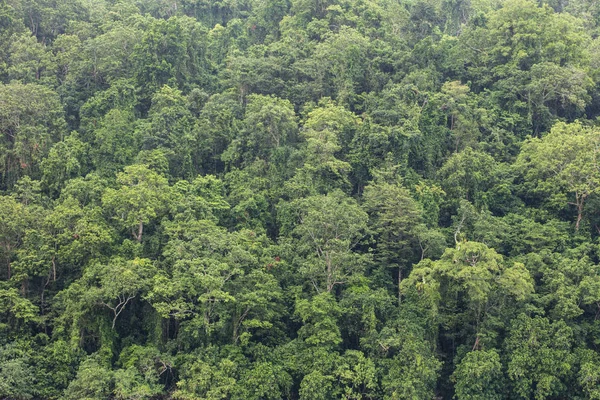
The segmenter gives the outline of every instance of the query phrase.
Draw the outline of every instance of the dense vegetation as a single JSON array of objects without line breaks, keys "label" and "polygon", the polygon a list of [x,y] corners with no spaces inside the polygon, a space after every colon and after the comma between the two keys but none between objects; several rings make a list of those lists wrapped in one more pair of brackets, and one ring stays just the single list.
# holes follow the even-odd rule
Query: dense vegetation
[{"label": "dense vegetation", "polygon": [[600,2],[593,0],[551,0],[546,4],[520,0],[0,0],[0,399],[457,399],[600,399],[600,21]]}]

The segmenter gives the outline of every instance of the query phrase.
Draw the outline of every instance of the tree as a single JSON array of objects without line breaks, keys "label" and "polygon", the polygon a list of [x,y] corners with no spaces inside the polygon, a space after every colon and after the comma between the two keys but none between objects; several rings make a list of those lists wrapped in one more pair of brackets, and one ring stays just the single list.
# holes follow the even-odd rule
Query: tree
[{"label": "tree", "polygon": [[252,364],[252,368],[249,368],[244,371],[239,382],[236,397],[241,399],[258,400],[277,400],[289,395],[292,383],[292,378],[289,374],[282,366],[272,362],[260,361]]},{"label": "tree", "polygon": [[35,226],[40,223],[40,215],[36,212],[36,207],[29,207],[11,196],[0,196],[0,254],[2,254],[3,262],[6,268],[5,278],[8,280],[12,278],[12,265],[18,250],[23,243],[23,239],[26,234],[27,230]]},{"label": "tree", "polygon": [[324,292],[318,294],[311,299],[296,299],[296,313],[301,318],[303,325],[298,332],[301,339],[309,346],[325,348],[330,350],[336,348],[342,341],[341,334],[337,323],[337,319],[341,310],[334,297],[330,293]]},{"label": "tree", "polygon": [[120,168],[132,164],[141,147],[142,139],[141,131],[135,129],[134,123],[135,117],[133,110],[129,109],[114,108],[109,111],[105,115],[94,122],[93,137],[89,153],[96,170],[106,175],[111,176],[115,174]]},{"label": "tree", "polygon": [[[420,215],[421,211],[418,205],[407,190],[399,183],[378,182],[376,181],[366,187],[363,194],[364,206],[370,216],[370,226],[375,234],[375,261],[387,268],[397,268],[397,282],[398,288],[411,261],[416,261],[415,254],[415,245],[417,241],[417,228],[420,222]],[[398,289],[398,299],[402,298],[401,293]]]},{"label": "tree", "polygon": [[70,382],[69,386],[65,391],[64,398],[70,400],[82,399],[95,400],[104,399],[111,396],[113,384],[113,372],[102,363],[97,353],[85,359],[79,366],[76,378]]},{"label": "tree", "polygon": [[324,99],[319,106],[308,113],[308,117],[300,133],[306,140],[306,146],[304,150],[305,159],[303,167],[298,170],[297,179],[310,180],[316,189],[324,193],[331,187],[343,187],[349,185],[347,175],[351,168],[349,163],[341,160],[336,156],[342,148],[340,142],[349,143],[358,124],[356,117],[350,112],[341,107],[336,105],[328,99]]},{"label": "tree", "polygon": [[146,398],[159,395],[164,392],[164,388],[159,381],[162,375],[168,375],[172,373],[173,362],[168,355],[162,354],[156,347],[148,346],[133,345],[125,348],[121,351],[118,364],[121,368],[114,372],[114,380],[115,384],[114,393],[116,398],[120,400]]},{"label": "tree", "polygon": [[178,181],[173,185],[173,195],[169,204],[169,211],[175,221],[211,220],[215,222],[225,213],[230,209],[230,205],[225,201],[224,194],[225,190],[223,182],[214,176],[210,175],[202,176],[198,175],[192,182],[184,180]]},{"label": "tree", "polygon": [[280,400],[344,399],[349,400],[600,399],[600,175],[597,156],[600,145],[600,1],[587,0],[0,0],[0,399],[79,399]]},{"label": "tree", "polygon": [[3,61],[0,65],[0,76],[4,81],[7,72],[6,70],[8,66],[6,62],[10,56],[10,38],[17,33],[26,31],[26,28],[20,19],[20,16],[15,6],[15,5],[4,2],[0,5],[0,25],[1,29],[0,40],[1,45],[0,48],[0,56]]},{"label": "tree", "polygon": [[[164,225],[168,239],[164,251],[168,275],[157,275],[153,290],[148,297],[161,316],[181,321],[181,340],[191,345],[200,339],[206,342],[215,335],[221,335],[234,345],[246,345],[254,333],[259,332],[263,337],[269,335],[269,330],[281,312],[278,302],[282,296],[278,281],[260,265],[255,252],[263,246],[264,237],[259,237],[252,231],[229,233],[209,219],[192,219],[179,220]],[[198,339],[198,330],[202,330],[205,334]]]},{"label": "tree", "polygon": [[145,150],[163,149],[168,158],[172,175],[178,177],[189,177],[195,169],[191,155],[195,144],[192,131],[194,126],[191,113],[187,106],[186,100],[180,91],[165,85],[152,96],[152,101],[147,120],[139,122],[138,131],[134,136],[141,137]]},{"label": "tree", "polygon": [[424,330],[405,318],[399,318],[385,327],[376,335],[374,344],[377,352],[383,358],[379,361],[380,369],[386,372],[382,379],[382,388],[385,400],[418,399],[432,398],[442,364],[435,356],[432,345],[424,337]]},{"label": "tree", "polygon": [[476,146],[480,140],[480,131],[481,120],[485,119],[486,110],[479,107],[468,86],[462,84],[458,81],[445,82],[441,89],[441,93],[432,100],[440,104],[440,108],[448,114],[448,120],[447,125],[453,138],[454,144],[454,153],[468,147]]},{"label": "tree", "polygon": [[458,400],[482,400],[486,399],[495,400],[499,400],[505,398],[504,392],[502,366],[499,355],[496,350],[481,350],[470,352],[458,363],[452,377],[455,383],[455,388],[456,392],[455,397]]},{"label": "tree", "polygon": [[343,393],[343,398],[350,399],[362,399],[376,396],[378,387],[378,383],[376,377],[376,367],[373,360],[366,357],[362,352],[354,350],[347,350],[344,354],[334,373],[340,382],[340,392]]},{"label": "tree", "polygon": [[99,296],[101,304],[113,312],[112,327],[114,329],[117,319],[129,302],[133,300],[142,292],[149,289],[149,282],[156,272],[151,261],[147,259],[136,259],[128,261],[117,259],[113,259],[109,264],[99,267],[98,271],[89,272],[95,274],[99,280],[100,288]]},{"label": "tree", "polygon": [[173,398],[179,400],[195,399],[216,400],[231,397],[236,388],[238,371],[240,367],[235,361],[228,358],[218,359],[217,360],[203,357],[199,357],[189,363],[177,385],[177,390],[173,393]]},{"label": "tree", "polygon": [[333,389],[332,386],[333,376],[324,375],[319,371],[313,371],[303,377],[300,387],[300,391],[299,392],[301,400],[307,400],[311,399],[320,400],[325,400],[331,397]]},{"label": "tree", "polygon": [[106,263],[92,262],[84,271],[83,276],[66,290],[65,296],[74,302],[73,306],[81,310],[102,308],[110,312],[111,316],[110,320],[112,329],[114,329],[118,318],[129,304],[137,297],[145,294],[150,288],[153,276],[157,273],[152,260],[140,258],[129,260],[118,257],[114,257]]},{"label": "tree", "polygon": [[584,106],[590,100],[586,92],[591,83],[585,71],[587,63],[582,44],[587,38],[580,21],[567,13],[556,13],[547,5],[540,6],[535,2],[527,0],[512,0],[503,3],[500,9],[488,12],[484,23],[471,25],[460,37],[452,55],[464,81],[473,81],[472,88],[477,94],[487,89],[506,114],[515,113],[525,117],[520,128],[532,128],[535,136],[546,130],[558,117],[575,118],[583,113]]},{"label": "tree", "polygon": [[81,51],[83,56],[78,66],[78,70],[75,70],[71,79],[86,79],[85,76],[91,77],[94,82],[103,86],[106,83],[113,83],[118,80],[124,78],[129,79],[133,77],[134,70],[134,50],[139,43],[139,39],[143,32],[137,24],[129,24],[119,21],[115,21],[109,25],[104,33],[88,39],[83,44]]},{"label": "tree", "polygon": [[2,175],[2,183],[5,188],[10,187],[23,175],[29,174],[38,175],[38,164],[47,153],[53,143],[61,139],[65,128],[62,106],[56,93],[47,87],[35,84],[24,84],[15,82],[5,85],[0,83],[0,96],[3,100],[0,104],[0,131],[2,135],[0,139],[0,171]]},{"label": "tree", "polygon": [[56,195],[64,185],[67,180],[84,175],[87,171],[87,164],[85,161],[88,149],[85,143],[81,141],[77,131],[73,133],[54,145],[50,150],[47,157],[41,162],[42,182],[49,192]]},{"label": "tree", "polygon": [[[312,73],[322,91],[321,95],[328,96],[334,94],[337,101],[341,104],[352,104],[355,96],[369,87],[369,73],[371,69],[368,61],[370,45],[369,40],[354,29],[344,25],[337,33],[331,34],[321,43],[316,46],[314,56],[311,60],[316,64]],[[330,79],[333,93],[326,92]]]},{"label": "tree", "polygon": [[[577,217],[574,230],[578,231],[583,218],[585,202],[590,196],[599,192],[600,188],[600,170],[598,166],[598,159],[600,139],[600,134],[597,129],[585,127],[579,123],[567,124],[558,122],[547,135],[540,139],[536,138],[529,139],[524,145],[517,161],[517,165],[527,182],[532,184],[531,191],[549,196],[552,203],[567,203],[576,207]],[[567,195],[572,196],[572,201],[565,200]]]},{"label": "tree", "polygon": [[207,31],[198,21],[186,16],[175,16],[166,20],[145,17],[141,26],[143,32],[135,45],[134,50],[131,56],[136,84],[140,89],[140,98],[144,111],[148,110],[149,103],[154,93],[161,90],[164,85],[180,89],[188,88],[193,85],[210,86],[213,78],[209,75],[212,69],[205,57],[206,36]]},{"label": "tree", "polygon": [[[477,349],[481,346],[480,337],[486,327],[483,323],[491,304],[501,301],[496,297],[502,294],[508,294],[518,301],[524,301],[534,290],[531,276],[523,264],[516,263],[509,267],[505,267],[503,257],[484,244],[469,241],[457,243],[455,249],[447,248],[439,261],[425,259],[415,266],[409,277],[402,282],[401,288],[409,297],[409,301],[415,301],[414,296],[426,298],[425,305],[439,311],[438,315],[433,314],[448,331],[449,336],[455,335],[455,328],[470,336],[474,334],[472,348]],[[468,328],[463,323],[465,318],[473,325]]]},{"label": "tree", "polygon": [[52,53],[42,44],[38,42],[35,36],[26,34],[15,35],[11,38],[10,57],[8,72],[9,79],[19,80],[23,83],[43,83],[54,84],[55,76],[56,67]]},{"label": "tree", "polygon": [[[93,142],[99,146],[103,146],[102,140],[104,135],[101,128],[112,128],[111,122],[116,125],[115,130],[119,130],[122,133],[127,133],[120,127],[125,123],[116,118],[132,118],[136,115],[128,115],[127,112],[134,113],[134,107],[137,103],[136,88],[131,80],[121,79],[116,81],[112,82],[111,86],[105,90],[97,92],[92,96],[86,99],[85,103],[80,106],[79,110],[80,126],[79,130],[82,132],[82,136],[89,142]],[[98,141],[94,140],[95,132],[96,128],[100,131]],[[106,117],[112,110],[119,110],[120,113]]]},{"label": "tree", "polygon": [[39,318],[37,314],[38,308],[30,301],[19,293],[15,288],[11,288],[3,284],[0,288],[0,302],[1,318],[0,329],[3,331],[7,331],[7,338],[18,332],[23,326],[33,322],[39,322]]},{"label": "tree", "polygon": [[292,104],[287,100],[255,94],[248,96],[242,131],[238,137],[234,139],[232,143],[223,156],[230,161],[239,165],[239,161],[243,161],[244,165],[250,163],[256,159],[261,159],[276,162],[276,156],[282,147],[286,147],[295,142],[298,129],[294,110]]},{"label": "tree", "polygon": [[600,375],[598,372],[598,366],[600,361],[597,354],[592,350],[586,349],[578,352],[577,357],[581,362],[581,367],[578,374],[578,384],[582,387],[583,391],[588,398],[596,400],[596,399],[600,398]]},{"label": "tree", "polygon": [[227,88],[234,90],[239,103],[244,104],[249,94],[254,93],[266,95],[270,95],[282,92],[284,88],[284,81],[280,77],[283,73],[280,59],[272,56],[264,50],[266,48],[256,47],[254,49],[257,54],[242,55],[240,51],[232,51],[226,61],[226,67],[224,70],[224,82]]},{"label": "tree", "polygon": [[35,383],[33,386],[31,380],[34,372],[33,369],[29,364],[27,355],[18,343],[14,343],[0,347],[0,358],[2,362],[2,366],[0,369],[0,395],[9,398],[13,398],[17,400],[28,400],[34,398],[37,394]]},{"label": "tree", "polygon": [[197,138],[198,148],[194,158],[201,160],[203,171],[214,174],[222,170],[223,165],[222,158],[222,154],[228,147],[234,138],[238,137],[242,126],[241,121],[243,118],[243,110],[242,106],[233,93],[229,92],[215,94],[209,97],[200,112],[197,129]]},{"label": "tree", "polygon": [[102,203],[105,208],[112,211],[113,218],[117,220],[120,226],[130,231],[132,237],[138,242],[142,241],[144,230],[144,224],[148,224],[165,212],[170,193],[167,179],[143,165],[138,164],[125,167],[124,172],[117,174],[117,181],[121,186],[117,189],[107,188],[102,197]]},{"label": "tree", "polygon": [[329,293],[338,285],[346,283],[354,273],[359,272],[364,268],[364,258],[352,250],[364,236],[367,225],[368,215],[358,207],[355,201],[339,190],[335,190],[327,195],[319,195],[297,200],[293,205],[298,219],[290,233],[292,238],[296,238],[298,249],[305,258],[302,262],[301,272],[310,282],[318,293],[324,289]]},{"label": "tree", "polygon": [[278,306],[278,304],[282,297],[281,290],[277,281],[272,275],[260,269],[255,269],[244,275],[243,279],[238,279],[233,286],[231,291],[234,295],[235,301],[231,303],[233,308],[232,317],[232,344],[247,343],[252,336],[252,330],[261,330],[266,331],[273,327],[273,322],[276,321],[281,311]]},{"label": "tree", "polygon": [[468,147],[462,151],[451,155],[437,172],[441,183],[441,187],[446,195],[455,203],[454,206],[462,199],[472,202],[476,207],[481,207],[487,205],[489,196],[488,194],[497,182],[495,172],[497,165],[493,157],[486,153]]},{"label": "tree", "polygon": [[537,317],[532,318],[522,314],[515,319],[511,327],[509,336],[506,341],[508,357],[507,372],[513,386],[514,393],[524,399],[532,399],[541,400],[553,396],[563,396],[567,395],[568,386],[565,384],[569,381],[574,360],[571,350],[573,339],[572,329],[563,321],[550,322],[547,318]]}]

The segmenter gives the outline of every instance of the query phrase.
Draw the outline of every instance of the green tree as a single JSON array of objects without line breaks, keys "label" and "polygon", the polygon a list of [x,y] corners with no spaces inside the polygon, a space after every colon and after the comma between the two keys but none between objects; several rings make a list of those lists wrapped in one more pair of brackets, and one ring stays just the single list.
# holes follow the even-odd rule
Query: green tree
[{"label": "green tree", "polygon": [[[417,230],[421,221],[420,215],[421,211],[416,201],[411,197],[409,192],[399,183],[390,183],[383,181],[376,181],[366,187],[363,194],[364,206],[370,217],[370,226],[375,234],[375,249],[374,260],[386,268],[397,269],[397,282],[398,288],[411,262],[417,261],[415,249],[418,235]],[[401,293],[398,289],[398,299],[402,298]]]},{"label": "green tree", "polygon": [[[220,337],[226,342],[245,345],[256,331],[264,337],[269,335],[269,330],[281,311],[276,302],[282,297],[277,279],[264,270],[258,259],[266,238],[248,230],[230,233],[215,224],[215,218],[211,215],[204,215],[209,219],[196,219],[197,215],[186,213],[178,215],[175,221],[163,224],[168,240],[164,249],[165,265],[169,274],[156,276],[153,290],[148,298],[161,316],[181,321],[179,340],[184,344],[207,343],[214,337]],[[216,210],[223,207],[218,203],[213,203]],[[205,192],[205,201],[210,199]]]},{"label": "green tree", "polygon": [[469,352],[458,364],[453,374],[452,378],[455,383],[455,398],[459,400],[500,399],[505,398],[503,382],[504,379],[499,354],[494,350],[481,350]]},{"label": "green tree", "polygon": [[293,204],[298,219],[290,233],[291,237],[296,239],[299,252],[305,257],[301,262],[300,271],[318,292],[324,289],[328,292],[332,291],[336,286],[347,283],[354,273],[360,273],[364,268],[365,258],[352,250],[364,236],[367,226],[368,216],[354,201],[338,189],[326,195],[320,195],[298,200]]},{"label": "green tree", "polygon": [[308,117],[300,133],[306,140],[306,146],[304,150],[305,157],[304,166],[299,170],[296,179],[307,180],[319,191],[325,191],[332,187],[341,187],[348,186],[349,182],[347,176],[351,169],[350,164],[338,158],[338,154],[342,149],[341,142],[349,143],[358,124],[356,117],[350,112],[327,99],[322,101],[319,106],[308,113]]},{"label": "green tree", "polygon": [[162,374],[172,374],[173,362],[167,355],[163,354],[157,349],[151,346],[132,345],[123,349],[120,354],[118,363],[121,368],[114,371],[114,379],[115,383],[114,394],[117,399],[147,398],[159,395],[163,393],[164,387],[158,382]]},{"label": "green tree", "polygon": [[205,60],[206,29],[194,19],[184,16],[175,16],[167,20],[157,19],[146,17],[139,26],[143,33],[136,43],[131,58],[133,62],[136,86],[140,88],[140,99],[146,111],[153,94],[165,85],[182,89],[196,84],[210,85],[212,80],[210,74],[212,70],[211,65]]},{"label": "green tree", "polygon": [[439,102],[441,109],[447,113],[448,117],[447,125],[451,133],[454,143],[454,151],[457,152],[469,146],[476,146],[480,140],[480,126],[485,118],[485,109],[479,108],[468,86],[462,84],[458,81],[451,81],[443,84],[441,90],[435,101]]},{"label": "green tree", "polygon": [[139,122],[138,131],[135,135],[142,138],[144,149],[148,150],[157,149],[163,149],[169,160],[170,170],[173,176],[182,177],[190,177],[194,170],[192,156],[192,150],[195,144],[192,130],[194,126],[191,113],[187,106],[187,101],[180,91],[165,85],[152,96],[152,101],[147,120]]},{"label": "green tree", "polygon": [[19,400],[26,400],[34,398],[37,395],[35,385],[32,385],[31,380],[33,373],[33,369],[29,364],[26,352],[16,343],[11,344],[0,347],[0,358],[2,361],[2,368],[0,368],[0,395]]},{"label": "green tree", "polygon": [[15,260],[16,255],[23,242],[24,237],[28,230],[36,226],[40,223],[43,217],[38,211],[35,206],[29,207],[25,204],[14,197],[4,195],[0,197],[0,250],[5,268],[4,278],[8,280],[12,278],[12,265]]},{"label": "green tree", "polygon": [[382,387],[385,399],[393,400],[398,399],[432,398],[442,363],[436,358],[431,344],[423,338],[424,331],[410,321],[403,319],[399,319],[388,326],[383,328],[376,337],[376,352],[385,357],[380,362],[380,369],[386,372],[382,379]]},{"label": "green tree", "polygon": [[129,231],[134,239],[138,242],[142,241],[144,230],[144,225],[150,223],[166,211],[167,203],[170,197],[170,190],[167,179],[143,165],[138,164],[125,167],[124,172],[117,174],[117,182],[121,186],[117,189],[107,188],[102,197],[103,207],[112,212],[113,217],[121,227]]},{"label": "green tree", "polygon": [[89,288],[92,292],[92,296],[97,296],[100,303],[111,311],[113,316],[112,321],[112,328],[114,329],[117,319],[127,305],[139,295],[149,289],[151,280],[156,272],[152,262],[147,259],[124,260],[116,258],[110,261],[108,264],[89,267],[84,274],[84,279],[96,279],[99,285],[99,288]]},{"label": "green tree", "polygon": [[[599,135],[596,129],[585,127],[578,123],[569,124],[559,123],[552,128],[550,133],[540,139],[536,138],[529,139],[524,145],[517,161],[517,166],[527,181],[531,183],[531,190],[550,197],[550,202],[556,204],[570,204],[575,206],[577,213],[575,228],[578,232],[584,213],[584,208],[586,200],[600,189],[600,170],[597,165]],[[567,196],[571,196],[572,200],[568,201]]]},{"label": "green tree", "polygon": [[342,342],[341,333],[337,323],[337,319],[341,310],[334,297],[330,293],[324,292],[315,296],[311,299],[296,299],[296,313],[301,318],[303,325],[298,332],[299,336],[306,344],[318,347],[324,347],[330,349],[334,349]]},{"label": "green tree", "polygon": [[[313,75],[321,92],[321,96],[329,96],[335,93],[336,100],[341,104],[353,103],[353,96],[369,89],[369,75],[371,71],[369,57],[370,41],[356,30],[347,26],[342,26],[337,33],[331,34],[322,42],[316,46],[314,56],[308,60],[315,63]],[[333,93],[327,91],[329,80],[331,84]]]},{"label": "green tree", "polygon": [[287,100],[283,100],[279,98],[252,94],[248,98],[243,123],[243,127],[239,137],[235,138],[223,157],[228,158],[231,162],[242,161],[246,164],[251,162],[258,158],[269,161],[276,162],[277,156],[284,148],[295,142],[298,129],[294,110],[292,104]]},{"label": "green tree", "polygon": [[[534,291],[532,279],[528,271],[523,264],[516,263],[509,267],[505,267],[503,257],[484,244],[475,242],[462,242],[457,244],[455,249],[447,249],[439,261],[424,260],[417,264],[408,278],[401,283],[402,292],[407,294],[409,301],[414,301],[415,289],[418,297],[424,297],[426,307],[433,307],[432,314],[434,318],[440,318],[439,322],[447,329],[446,333],[452,337],[459,330],[475,341],[471,346],[475,349],[479,348],[481,335],[485,336],[486,327],[483,322],[493,304],[502,304],[505,295],[510,295],[514,300],[525,301]],[[465,326],[465,321],[468,321],[469,327]]]},{"label": "green tree", "polygon": [[10,187],[22,176],[28,174],[37,175],[39,163],[49,150],[52,144],[61,139],[65,128],[62,106],[56,93],[47,87],[35,84],[24,84],[15,82],[5,85],[0,83],[0,96],[3,100],[0,104],[0,131],[2,135],[0,142],[0,154],[2,179],[4,188]]},{"label": "green tree", "polygon": [[71,381],[64,394],[65,399],[73,400],[77,399],[96,400],[104,399],[110,396],[112,392],[113,380],[113,374],[111,370],[101,362],[97,354],[95,354],[85,359],[79,366],[76,378]]},{"label": "green tree", "polygon": [[96,170],[109,176],[113,175],[122,167],[132,164],[141,147],[142,138],[141,132],[134,127],[135,115],[131,109],[125,109],[115,108],[107,112],[98,122],[94,123],[98,126],[93,129],[93,140],[91,144],[89,153]]},{"label": "green tree", "polygon": [[488,194],[497,183],[497,178],[494,173],[498,167],[493,157],[486,153],[468,147],[461,152],[452,154],[438,171],[438,176],[441,182],[441,187],[444,192],[453,203],[454,207],[462,199],[472,202],[477,207],[481,207],[488,204],[490,195]]},{"label": "green tree", "polygon": [[574,355],[571,351],[573,340],[573,330],[562,321],[551,322],[546,318],[537,317],[533,318],[521,314],[512,325],[509,336],[506,341],[508,360],[507,371],[516,395],[523,399],[530,398],[541,400],[553,396],[563,396],[567,395],[568,386],[566,385],[570,378]]},{"label": "green tree", "polygon": [[177,385],[177,389],[173,394],[173,398],[179,400],[195,399],[210,400],[217,400],[230,397],[235,392],[239,367],[235,361],[227,358],[219,360],[209,359],[208,360],[197,357],[185,370]]},{"label": "green tree", "polygon": [[487,13],[484,23],[471,25],[459,38],[454,57],[465,81],[472,80],[474,89],[478,93],[487,89],[506,114],[516,113],[525,118],[523,122],[537,135],[547,129],[557,117],[573,118],[581,115],[589,99],[587,91],[591,83],[586,71],[587,62],[582,45],[587,39],[585,32],[581,29],[581,21],[566,13],[556,13],[547,5],[540,6],[535,2],[527,0],[512,0],[503,3],[500,9]]},{"label": "green tree", "polygon": [[262,399],[267,400],[277,400],[289,396],[292,383],[292,377],[279,365],[275,363],[262,361],[254,363],[251,368],[246,369],[242,374],[235,397],[240,398],[256,400]]},{"label": "green tree", "polygon": [[10,57],[8,71],[8,77],[12,80],[18,80],[24,83],[30,83],[53,84],[55,79],[56,66],[53,55],[46,46],[38,42],[35,36],[26,34],[22,34],[11,37]]},{"label": "green tree", "polygon": [[47,188],[49,192],[55,195],[59,193],[67,180],[81,176],[87,172],[87,167],[86,156],[88,152],[88,147],[85,143],[81,141],[77,132],[73,132],[61,141],[56,143],[50,150],[47,157],[42,161],[40,167],[42,174],[41,180],[43,185]]},{"label": "green tree", "polygon": [[209,97],[200,112],[197,128],[197,136],[198,148],[195,158],[201,160],[204,171],[215,174],[223,169],[222,154],[229,146],[233,139],[237,137],[242,126],[241,120],[243,119],[243,109],[235,94],[228,92],[214,94]]},{"label": "green tree", "polygon": [[232,340],[233,344],[242,343],[247,343],[252,336],[252,331],[267,331],[273,327],[273,323],[280,314],[278,303],[282,297],[281,290],[277,281],[272,275],[260,269],[255,269],[244,275],[241,279],[237,280],[231,291],[234,295],[235,301],[231,303],[233,308],[232,317]]}]

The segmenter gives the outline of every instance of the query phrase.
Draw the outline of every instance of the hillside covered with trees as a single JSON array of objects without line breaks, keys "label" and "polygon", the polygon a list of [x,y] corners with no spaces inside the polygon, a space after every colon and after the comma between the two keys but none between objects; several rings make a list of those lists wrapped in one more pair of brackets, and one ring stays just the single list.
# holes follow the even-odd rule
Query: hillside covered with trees
[{"label": "hillside covered with trees", "polygon": [[600,2],[591,0],[315,0],[0,0],[0,399],[161,399],[186,400],[455,399],[459,400],[546,399],[600,399]]}]

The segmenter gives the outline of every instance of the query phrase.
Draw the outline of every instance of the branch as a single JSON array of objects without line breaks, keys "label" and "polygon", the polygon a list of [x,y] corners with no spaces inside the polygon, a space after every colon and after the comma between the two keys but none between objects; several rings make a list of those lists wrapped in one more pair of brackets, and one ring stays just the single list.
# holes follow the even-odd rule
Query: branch
[{"label": "branch", "polygon": [[114,312],[114,316],[112,324],[112,329],[116,328],[115,327],[116,321],[118,317],[124,309],[127,304],[133,299],[137,296],[135,295],[127,295],[127,297],[124,296],[126,295],[120,295],[118,296],[119,302],[115,307],[113,307],[108,304],[104,302],[100,302],[102,304]]},{"label": "branch", "polygon": [[465,222],[466,218],[466,213],[463,213],[462,219],[461,220],[454,234],[454,236],[455,244],[458,245],[459,243],[457,239],[458,234],[459,234],[463,224]]}]

